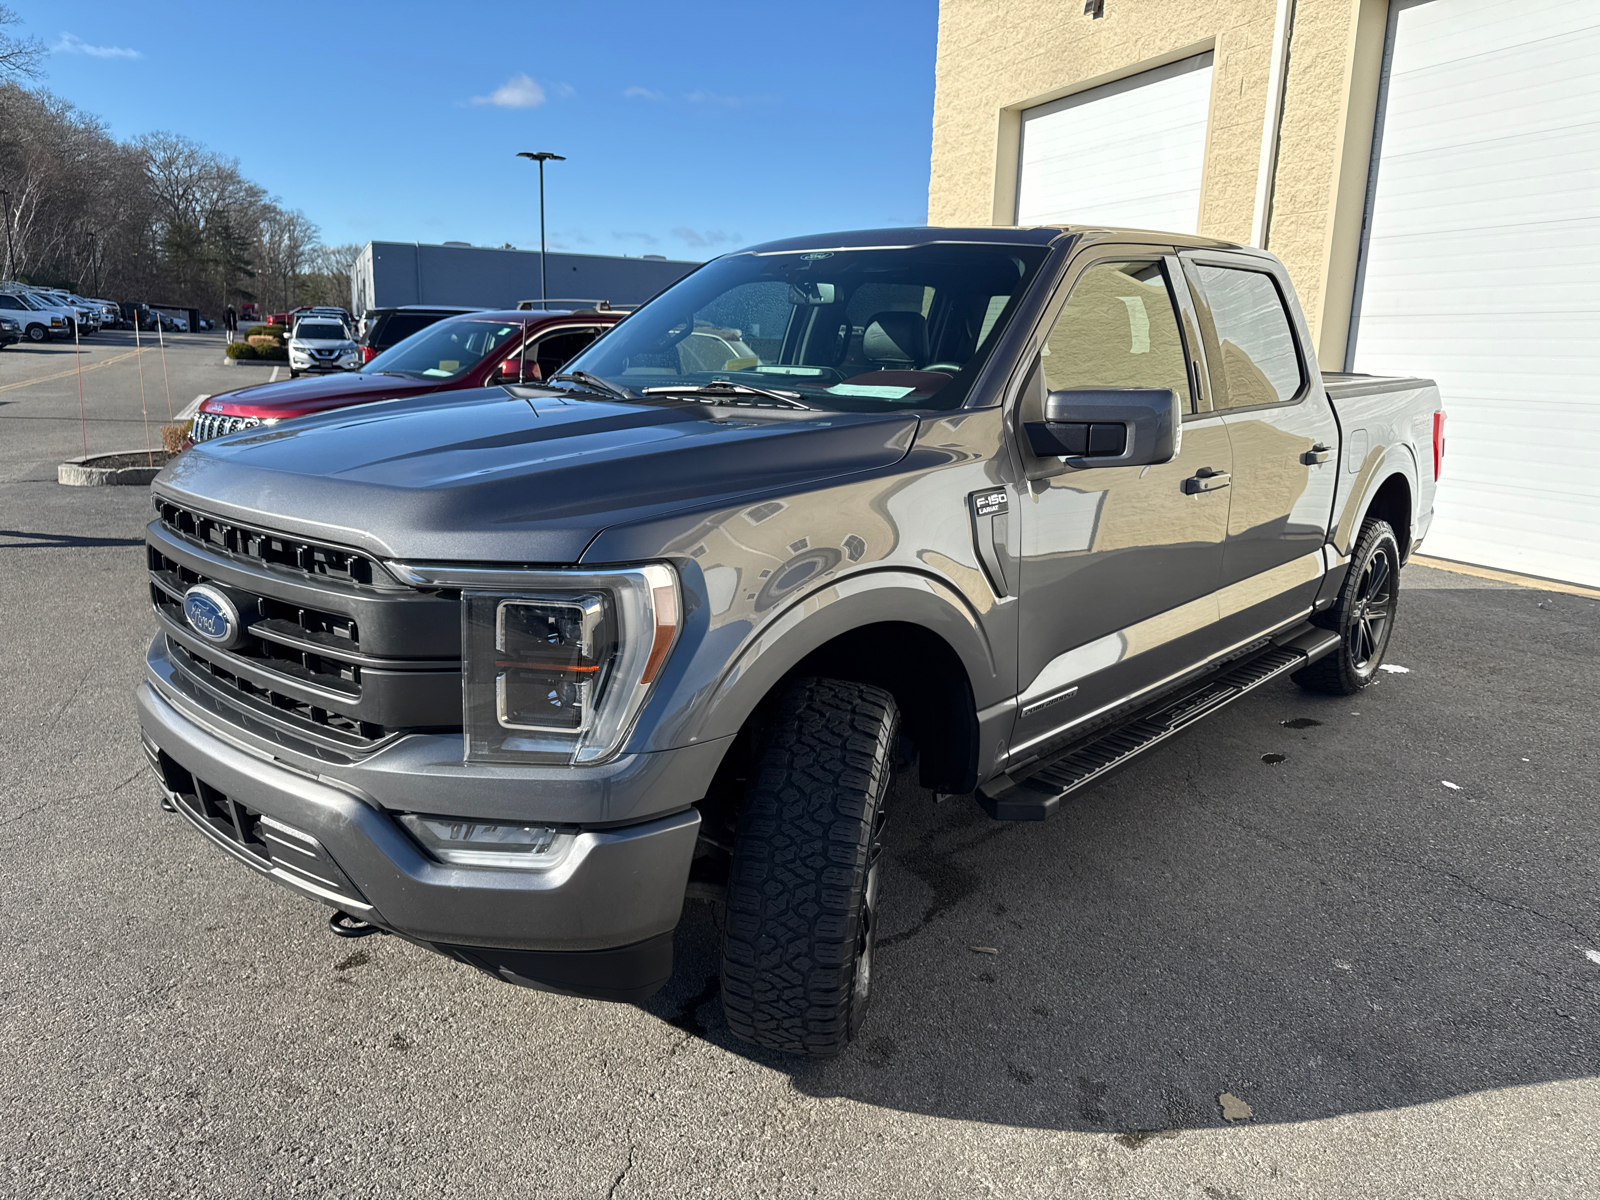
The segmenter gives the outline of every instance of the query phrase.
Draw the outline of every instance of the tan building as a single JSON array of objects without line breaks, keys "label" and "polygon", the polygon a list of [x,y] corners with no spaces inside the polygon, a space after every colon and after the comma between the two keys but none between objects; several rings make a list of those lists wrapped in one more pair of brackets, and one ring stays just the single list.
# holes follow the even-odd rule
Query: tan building
[{"label": "tan building", "polygon": [[1179,231],[1267,247],[1286,262],[1300,294],[1324,368],[1427,375],[1439,380],[1450,416],[1439,516],[1427,553],[1600,586],[1600,0],[942,0],[928,214],[933,224],[1104,224]]}]

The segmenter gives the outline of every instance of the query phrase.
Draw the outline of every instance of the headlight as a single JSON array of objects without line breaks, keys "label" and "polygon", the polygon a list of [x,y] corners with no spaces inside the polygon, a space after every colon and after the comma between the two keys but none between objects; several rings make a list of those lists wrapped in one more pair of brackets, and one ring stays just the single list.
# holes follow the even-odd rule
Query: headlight
[{"label": "headlight", "polygon": [[463,721],[467,761],[578,764],[598,763],[614,755],[623,743],[657,679],[679,632],[681,607],[676,572],[662,564],[598,571],[512,572],[397,565],[402,577],[422,586],[461,588],[463,661]]},{"label": "headlight", "polygon": [[403,813],[398,819],[426,851],[439,861],[455,865],[494,867],[546,871],[561,864],[577,835],[547,826],[512,823],[469,821],[458,818]]}]

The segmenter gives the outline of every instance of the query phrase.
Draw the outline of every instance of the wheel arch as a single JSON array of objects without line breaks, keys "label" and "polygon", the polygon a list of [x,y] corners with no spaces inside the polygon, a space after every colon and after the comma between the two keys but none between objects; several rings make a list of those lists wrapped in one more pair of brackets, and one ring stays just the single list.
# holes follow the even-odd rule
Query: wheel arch
[{"label": "wheel arch", "polygon": [[919,747],[924,784],[942,791],[965,791],[976,785],[981,752],[978,708],[1004,696],[1009,685],[980,617],[963,595],[938,578],[900,570],[862,572],[819,589],[794,603],[743,646],[722,671],[698,725],[703,738],[732,736],[759,722],[762,709],[798,678],[813,676],[873,684],[891,692],[902,710],[905,732]]},{"label": "wheel arch", "polygon": [[1384,451],[1372,453],[1346,492],[1331,540],[1341,556],[1347,557],[1352,553],[1362,527],[1369,516],[1380,515],[1391,522],[1401,547],[1403,561],[1408,555],[1414,532],[1418,491],[1416,479],[1417,469],[1414,457],[1405,446],[1392,445]]},{"label": "wheel arch", "polygon": [[1361,524],[1372,518],[1380,518],[1388,522],[1394,531],[1399,546],[1401,563],[1409,558],[1414,522],[1414,492],[1405,475],[1397,472],[1386,477],[1373,492],[1364,508]]}]

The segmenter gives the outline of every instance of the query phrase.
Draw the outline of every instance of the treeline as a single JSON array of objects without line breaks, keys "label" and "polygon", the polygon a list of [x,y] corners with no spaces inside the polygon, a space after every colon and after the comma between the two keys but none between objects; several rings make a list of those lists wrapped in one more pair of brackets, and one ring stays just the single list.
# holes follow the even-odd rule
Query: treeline
[{"label": "treeline", "polygon": [[8,226],[0,251],[0,278],[68,289],[97,298],[192,305],[215,317],[228,304],[252,299],[270,312],[306,303],[350,305],[350,269],[360,247],[323,245],[316,225],[240,174],[238,160],[226,158],[179,134],[152,133],[123,144],[109,135],[102,121],[43,89],[31,89],[14,82],[0,82],[0,200]]}]

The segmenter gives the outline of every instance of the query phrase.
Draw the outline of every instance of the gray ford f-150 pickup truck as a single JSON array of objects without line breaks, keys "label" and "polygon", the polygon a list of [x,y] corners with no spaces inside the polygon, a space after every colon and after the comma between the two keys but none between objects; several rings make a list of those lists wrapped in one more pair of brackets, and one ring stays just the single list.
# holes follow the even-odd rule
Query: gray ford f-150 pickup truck
[{"label": "gray ford f-150 pickup truck", "polygon": [[770,243],[711,261],[618,325],[549,382],[374,403],[208,441],[176,459],[156,481],[147,552],[157,631],[138,696],[144,744],[172,810],[253,870],[334,908],[335,931],[395,933],[514,983],[597,998],[641,999],[665,982],[686,892],[725,905],[722,988],[728,1023],[739,1036],[788,1052],[835,1054],[859,1031],[869,998],[887,789],[898,768],[940,793],[970,794],[997,820],[1042,820],[1069,794],[1280,673],[1321,692],[1352,693],[1373,679],[1394,626],[1399,568],[1428,530],[1443,450],[1443,411],[1430,381],[1321,374],[1285,269],[1270,254],[1200,239],[1135,231],[1059,228],[883,229]]}]

